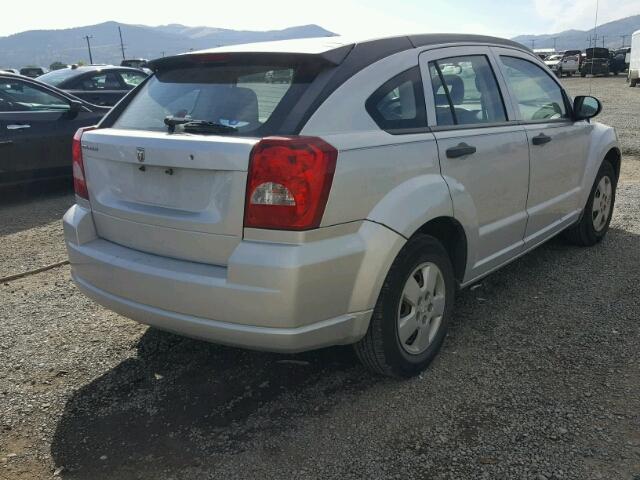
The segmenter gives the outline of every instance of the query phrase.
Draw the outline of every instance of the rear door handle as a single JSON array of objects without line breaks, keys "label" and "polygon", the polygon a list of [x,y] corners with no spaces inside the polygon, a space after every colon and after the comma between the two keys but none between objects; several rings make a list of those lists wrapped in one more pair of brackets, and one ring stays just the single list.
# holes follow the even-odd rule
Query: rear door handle
[{"label": "rear door handle", "polygon": [[5,127],[9,130],[17,130],[26,129],[31,127],[31,125],[27,124],[10,124]]},{"label": "rear door handle", "polygon": [[477,149],[473,146],[471,146],[465,143],[460,143],[459,145],[450,148],[446,150],[446,156],[449,158],[457,158],[476,153]]},{"label": "rear door handle", "polygon": [[551,142],[552,138],[542,133],[540,133],[540,134],[532,139],[532,143],[535,145],[543,145],[547,143]]}]

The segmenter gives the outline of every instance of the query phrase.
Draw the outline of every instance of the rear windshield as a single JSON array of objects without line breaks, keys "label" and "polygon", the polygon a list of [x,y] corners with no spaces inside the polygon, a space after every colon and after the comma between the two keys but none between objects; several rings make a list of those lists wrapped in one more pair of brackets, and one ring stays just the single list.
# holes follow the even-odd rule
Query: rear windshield
[{"label": "rear windshield", "polygon": [[78,71],[76,69],[68,68],[62,68],[64,69],[55,70],[38,77],[38,80],[53,86],[58,86],[67,79],[72,77],[78,74]]},{"label": "rear windshield", "polygon": [[189,120],[210,122],[231,128],[217,134],[252,136],[260,136],[283,132],[278,130],[285,116],[315,76],[307,70],[295,66],[251,65],[211,65],[207,66],[190,66],[159,72],[145,84],[113,124],[114,128],[138,130],[167,131],[164,118],[169,117]]}]

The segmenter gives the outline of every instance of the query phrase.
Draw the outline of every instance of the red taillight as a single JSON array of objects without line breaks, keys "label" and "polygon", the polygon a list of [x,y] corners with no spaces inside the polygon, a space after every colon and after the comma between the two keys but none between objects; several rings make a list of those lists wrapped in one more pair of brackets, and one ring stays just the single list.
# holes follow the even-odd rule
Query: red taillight
[{"label": "red taillight", "polygon": [[98,127],[93,126],[85,127],[78,129],[74,135],[72,145],[72,166],[74,190],[76,194],[80,197],[88,200],[89,198],[84,169],[81,143],[82,135],[85,131],[93,130]]},{"label": "red taillight", "polygon": [[308,230],[319,226],[326,205],[334,174],[338,152],[335,148],[318,137],[268,137],[261,140],[252,150],[248,175],[244,221],[245,227],[290,230]]}]

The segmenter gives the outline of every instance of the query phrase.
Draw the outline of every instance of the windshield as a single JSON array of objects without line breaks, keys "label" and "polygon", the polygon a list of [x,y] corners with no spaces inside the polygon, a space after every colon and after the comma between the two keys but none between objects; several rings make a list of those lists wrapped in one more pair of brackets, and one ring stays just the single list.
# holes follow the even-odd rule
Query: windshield
[{"label": "windshield", "polygon": [[560,55],[553,55],[549,57],[548,56],[547,61],[557,61],[562,59],[563,57]]},{"label": "windshield", "polygon": [[53,86],[58,86],[67,79],[72,77],[78,73],[76,69],[68,68],[62,68],[64,69],[55,70],[38,77],[38,80]]},{"label": "windshield", "polygon": [[295,66],[252,65],[207,65],[183,67],[161,72],[151,78],[133,99],[113,125],[114,128],[139,130],[168,131],[164,118],[184,119],[207,122],[232,128],[220,129],[220,134],[265,135],[276,133],[276,123],[283,118],[295,101],[306,88],[311,80],[308,74],[302,75]]}]

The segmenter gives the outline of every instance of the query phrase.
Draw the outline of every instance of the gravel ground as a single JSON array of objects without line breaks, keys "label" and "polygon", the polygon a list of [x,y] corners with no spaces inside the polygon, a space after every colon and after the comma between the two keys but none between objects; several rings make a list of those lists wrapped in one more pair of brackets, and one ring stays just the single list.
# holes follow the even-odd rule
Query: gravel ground
[{"label": "gravel ground", "polygon": [[601,77],[589,78],[582,78],[578,76],[570,77],[563,77],[563,82],[570,95],[574,96],[581,95],[592,95],[600,99],[603,104],[603,110],[597,121],[616,127],[619,138],[622,154],[640,156],[640,87],[630,88],[626,82],[625,74],[617,77],[612,76],[607,78]]},{"label": "gravel ground", "polygon": [[[484,280],[479,289],[461,291],[449,337],[439,357],[421,377],[401,382],[373,376],[360,367],[349,348],[335,348],[294,356],[259,353],[217,346],[149,329],[96,306],[74,289],[67,265],[0,285],[0,447],[0,479],[15,480],[60,477],[67,479],[401,478],[418,479],[640,479],[640,295],[640,158],[626,157],[611,232],[602,244],[590,249],[571,248],[560,240],[552,241]],[[72,197],[54,192],[33,202],[18,202],[0,207],[1,275],[64,259],[59,218]],[[567,79],[570,89],[576,86],[587,79]]]}]

